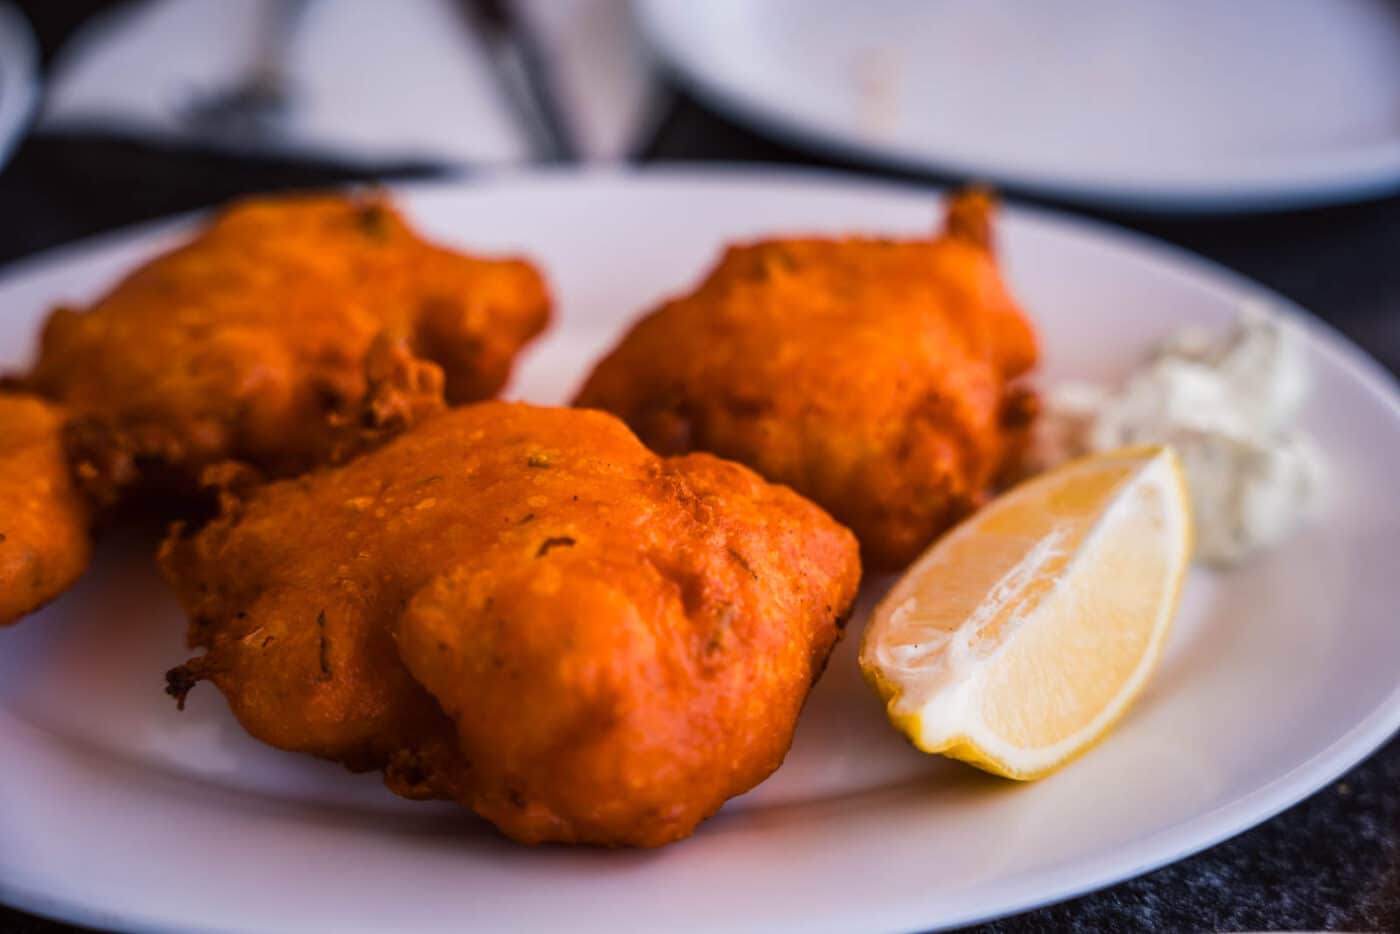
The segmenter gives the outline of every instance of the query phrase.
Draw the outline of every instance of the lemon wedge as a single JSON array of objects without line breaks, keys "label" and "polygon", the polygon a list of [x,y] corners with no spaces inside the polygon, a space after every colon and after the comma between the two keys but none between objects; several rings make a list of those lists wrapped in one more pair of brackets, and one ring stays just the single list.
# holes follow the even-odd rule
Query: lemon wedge
[{"label": "lemon wedge", "polygon": [[1099,454],[1074,461],[1020,485],[958,526],[921,556],[874,611],[863,638],[859,662],[866,679],[885,701],[890,721],[921,750],[957,758],[998,775],[1027,781],[1055,770],[1093,744],[1124,714],[1154,668],[1175,612],[1193,548],[1190,505],[1181,465],[1170,447],[1144,447]]}]

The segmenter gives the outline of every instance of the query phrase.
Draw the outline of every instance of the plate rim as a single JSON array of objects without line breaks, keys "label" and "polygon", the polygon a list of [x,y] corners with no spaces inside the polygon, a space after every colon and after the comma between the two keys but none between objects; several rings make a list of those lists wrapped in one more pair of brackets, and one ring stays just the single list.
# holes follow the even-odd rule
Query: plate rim
[{"label": "plate rim", "polygon": [[0,169],[5,165],[23,138],[25,127],[36,111],[38,102],[38,81],[37,74],[38,50],[29,22],[16,5],[0,1],[0,50],[5,54],[0,54]]},{"label": "plate rim", "polygon": [[[1400,683],[1370,711],[1301,763],[1230,802],[1125,845],[1037,870],[1041,878],[1032,895],[1000,899],[998,908],[944,915],[936,923],[940,929],[1016,914],[1072,898],[1131,879],[1221,843],[1260,824],[1325,787],[1400,732],[1400,688]],[[1321,352],[1360,384],[1400,425],[1400,381],[1341,332],[1284,296],[1238,272],[1174,244],[1119,225],[1057,209],[1012,202],[1009,212],[1121,251],[1204,285],[1262,298],[1301,329]],[[777,181],[796,186],[933,198],[946,194],[942,186],[867,177],[828,169],[759,164],[669,163],[660,167],[579,169],[516,169],[394,184],[387,188],[408,200],[437,192],[546,185],[643,184],[766,184]],[[136,930],[226,931],[232,928],[183,920],[161,920],[157,912],[108,911],[85,905],[80,899],[26,889],[0,878],[0,900],[18,909],[64,920]],[[0,283],[33,274],[46,267],[80,261],[136,238],[151,238],[193,222],[206,211],[193,211],[109,231],[25,256],[0,268]],[[863,921],[880,930],[927,924],[926,900],[912,898],[900,903],[898,911],[850,913],[847,922]],[[33,727],[0,708],[0,734],[7,721]],[[1016,875],[998,884],[1016,883]]]},{"label": "plate rim", "polygon": [[1045,171],[1011,161],[989,170],[986,163],[950,156],[939,156],[917,146],[871,140],[843,131],[838,122],[813,121],[762,94],[748,93],[689,50],[684,34],[696,21],[689,4],[660,0],[632,0],[635,21],[661,64],[704,104],[737,120],[749,130],[809,152],[825,153],[842,161],[915,174],[990,180],[998,187],[1098,207],[1163,215],[1238,214],[1293,210],[1371,200],[1400,192],[1400,136],[1374,145],[1346,150],[1348,165],[1343,170],[1329,167],[1340,159],[1314,160],[1309,171],[1295,170],[1264,179],[1222,176],[1193,182],[1105,181],[1086,173]]}]

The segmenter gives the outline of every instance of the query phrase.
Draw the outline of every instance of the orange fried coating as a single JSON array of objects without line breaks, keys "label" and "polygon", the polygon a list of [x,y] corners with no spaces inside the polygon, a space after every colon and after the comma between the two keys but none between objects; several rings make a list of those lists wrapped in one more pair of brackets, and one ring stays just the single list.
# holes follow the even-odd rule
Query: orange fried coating
[{"label": "orange fried coating", "polygon": [[61,443],[62,411],[38,399],[21,395],[0,394],[0,626],[11,624],[56,597],[73,584],[87,566],[91,552],[88,511],[71,478]]},{"label": "orange fried coating", "polygon": [[460,404],[491,397],[505,384],[517,350],[546,326],[550,301],[540,274],[527,261],[476,258],[423,241],[383,197],[314,195],[250,199],[223,210],[194,240],[137,269],[88,310],[57,309],[43,329],[39,360],[27,382],[35,391],[62,401],[75,413],[68,443],[80,480],[97,501],[119,501],[130,486],[191,487],[204,466],[234,459],[272,475],[289,475],[328,461],[336,444],[337,425],[364,409],[366,356],[377,341],[398,345],[443,369],[448,401]]},{"label": "orange fried coating", "polygon": [[575,400],[578,406],[606,409],[622,417],[644,442],[663,455],[700,449],[737,460],[813,499],[854,530],[870,563],[884,568],[905,565],[944,530],[980,504],[1023,446],[1035,399],[1009,382],[1032,366],[1037,356],[1034,333],[1003,285],[991,248],[992,201],[983,193],[969,192],[953,199],[943,235],[922,240],[785,239],[732,247],[695,292],[667,302],[639,321],[596,368]]},{"label": "orange fried coating", "polygon": [[173,533],[160,560],[192,619],[191,642],[208,651],[170,673],[170,691],[180,697],[201,678],[215,682],[248,732],[276,746],[342,761],[354,768],[384,768],[389,787],[411,797],[454,797],[518,840],[652,846],[682,838],[729,798],[756,785],[781,764],[809,688],[823,667],[859,585],[859,555],[854,537],[813,504],[737,465],[703,454],[660,459],[606,413],[493,402],[447,411],[347,465],[264,486],[226,505],[224,514],[194,534]]}]

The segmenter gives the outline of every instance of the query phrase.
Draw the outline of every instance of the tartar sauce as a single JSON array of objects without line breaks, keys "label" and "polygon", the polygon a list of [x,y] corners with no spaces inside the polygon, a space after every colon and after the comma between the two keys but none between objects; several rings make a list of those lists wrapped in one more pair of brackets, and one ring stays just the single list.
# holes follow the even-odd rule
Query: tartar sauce
[{"label": "tartar sauce", "polygon": [[1080,454],[1142,444],[1170,444],[1178,451],[1185,469],[1196,521],[1196,558],[1212,564],[1231,564],[1283,539],[1317,503],[1324,477],[1317,448],[1294,424],[1307,389],[1307,367],[1295,334],[1262,310],[1248,309],[1231,329],[1218,334],[1193,328],[1182,331],[1147,355],[1119,387],[1080,382],[1064,383],[1047,391],[1034,454],[1038,467],[1045,468]]}]

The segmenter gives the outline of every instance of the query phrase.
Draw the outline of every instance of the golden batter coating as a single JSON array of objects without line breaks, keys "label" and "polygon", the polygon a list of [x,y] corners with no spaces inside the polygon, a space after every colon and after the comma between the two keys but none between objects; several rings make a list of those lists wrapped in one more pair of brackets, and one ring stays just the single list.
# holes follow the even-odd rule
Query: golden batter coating
[{"label": "golden batter coating", "polygon": [[335,424],[362,410],[366,390],[365,357],[376,340],[397,344],[443,369],[448,401],[458,404],[492,397],[507,381],[515,353],[547,324],[550,303],[541,275],[525,260],[480,259],[430,244],[419,237],[384,198],[377,196],[314,195],[249,199],[223,210],[195,240],[137,269],[88,310],[58,309],[44,327],[38,363],[27,382],[35,391],[61,401],[74,411],[68,444],[80,481],[97,500],[112,504],[134,485],[164,490],[193,487],[205,465],[239,460],[271,475],[290,475],[327,461],[336,442]]},{"label": "golden batter coating", "polygon": [[1031,394],[1010,384],[1036,361],[1034,332],[1004,287],[991,247],[992,202],[976,191],[954,198],[943,235],[928,240],[786,239],[733,247],[694,292],[666,303],[640,320],[592,372],[575,404],[615,412],[658,454],[703,450],[739,461],[811,498],[856,532],[869,563],[888,568],[906,564],[943,531],[981,503],[1022,447],[1035,407]]},{"label": "golden batter coating", "polygon": [[703,454],[665,459],[652,454],[617,419],[603,413],[493,402],[447,411],[343,466],[268,485],[227,503],[225,514],[193,534],[174,533],[162,548],[162,565],[192,618],[191,641],[208,652],[170,673],[171,692],[182,697],[198,679],[213,680],[249,733],[274,745],[385,772],[390,788],[412,797],[454,797],[518,840],[652,846],[682,838],[727,799],[752,787],[779,766],[789,746],[799,711],[838,636],[860,581],[855,539],[813,504],[735,464]]},{"label": "golden batter coating", "polygon": [[0,626],[11,624],[61,594],[73,584],[86,568],[90,557],[89,514],[71,478],[61,443],[62,410],[38,399],[22,395],[0,394]]}]

